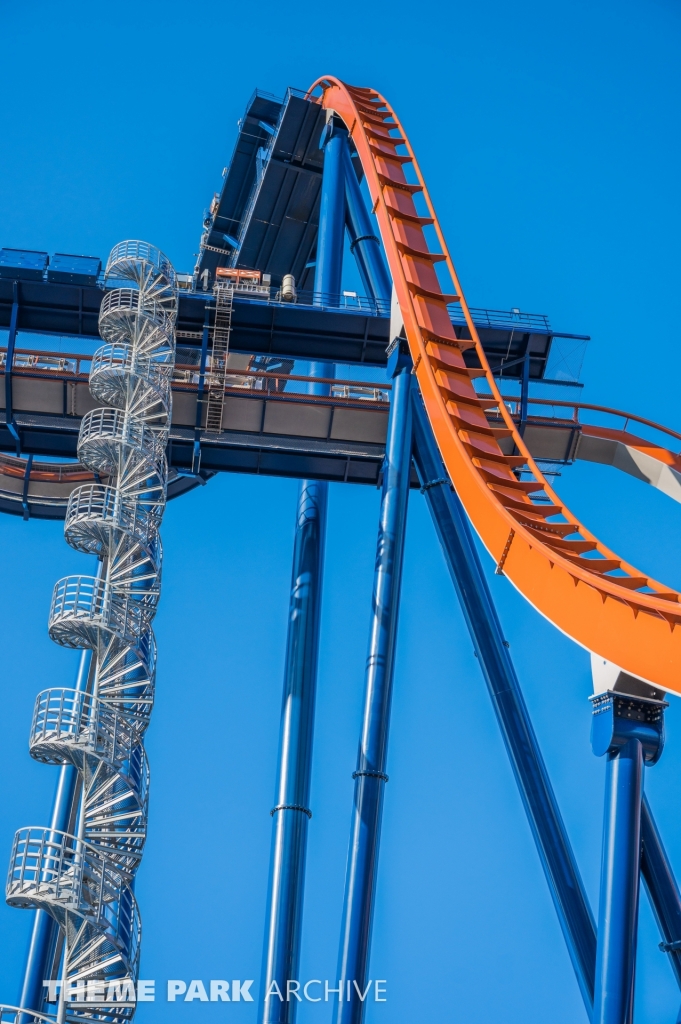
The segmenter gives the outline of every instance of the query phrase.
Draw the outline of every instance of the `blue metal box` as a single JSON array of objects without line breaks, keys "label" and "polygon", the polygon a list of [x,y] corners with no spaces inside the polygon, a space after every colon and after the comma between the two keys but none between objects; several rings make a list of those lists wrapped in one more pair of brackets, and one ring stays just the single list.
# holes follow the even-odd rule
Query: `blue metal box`
[{"label": "blue metal box", "polygon": [[101,260],[96,257],[73,255],[56,253],[52,258],[47,276],[49,281],[57,283],[66,283],[80,285],[96,285],[101,266]]},{"label": "blue metal box", "polygon": [[36,251],[21,250],[8,248],[1,248],[0,253],[0,277],[13,279],[36,280],[42,280],[44,273],[49,261],[49,257],[47,253]]}]

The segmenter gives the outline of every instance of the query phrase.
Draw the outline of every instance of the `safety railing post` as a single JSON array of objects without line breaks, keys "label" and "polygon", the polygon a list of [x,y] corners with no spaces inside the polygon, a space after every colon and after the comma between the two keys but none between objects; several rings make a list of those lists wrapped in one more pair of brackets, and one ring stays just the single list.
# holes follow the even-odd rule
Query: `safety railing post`
[{"label": "safety railing post", "polygon": [[[302,480],[298,498],[280,734],[278,773],[275,798],[263,961],[261,1012],[261,1024],[291,1024],[295,1020],[297,999],[288,999],[287,981],[298,979],[308,822],[311,817],[309,802],[314,725],[328,486],[326,481]],[[324,159],[315,278],[315,297],[341,290],[345,211],[343,150],[347,147],[346,134],[330,125],[324,136]],[[334,364],[319,362],[310,364],[309,375],[330,379],[334,373]],[[322,396],[330,394],[330,384],[309,383],[307,393]]]},{"label": "safety railing post", "polygon": [[336,1016],[337,1024],[361,1024],[364,1012],[376,882],[384,789],[387,782],[386,762],[398,617],[411,462],[412,434],[411,390],[412,386],[411,361],[405,342],[399,342],[389,359],[388,368],[393,382],[386,448],[373,589],[369,647],[366,665],[364,711],[356,771],[350,842],[346,876],[338,974],[341,983]]},{"label": "safety railing post", "polygon": [[656,764],[663,749],[663,717],[667,702],[608,691],[593,697],[592,750],[598,756],[607,755],[603,840],[594,1003],[592,1024],[629,1024],[633,1018],[634,985],[640,882],[641,850],[641,818],[644,764]]}]

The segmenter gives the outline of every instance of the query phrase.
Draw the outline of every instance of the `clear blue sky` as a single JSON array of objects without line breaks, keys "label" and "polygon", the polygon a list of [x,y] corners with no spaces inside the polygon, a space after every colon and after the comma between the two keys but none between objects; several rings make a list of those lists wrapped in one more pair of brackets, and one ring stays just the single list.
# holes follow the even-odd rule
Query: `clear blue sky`
[{"label": "clear blue sky", "polygon": [[[0,245],[103,255],[121,238],[144,238],[164,248],[179,271],[192,270],[205,208],[233,149],[237,121],[255,85],[277,94],[328,73],[379,89],[390,99],[410,134],[472,305],[546,312],[557,329],[593,335],[583,372],[585,400],[622,407],[680,429],[679,389],[679,6],[671,0],[540,0],[321,5],[190,3],[1,3],[4,101],[0,107]],[[296,482],[227,475],[169,506],[164,523],[163,598],[155,625],[160,651],[156,707],[148,738],[152,783],[149,841],[137,885],[144,927],[142,978],[259,978]],[[371,977],[388,979],[388,1003],[369,1006],[367,1024],[410,1024],[438,1020],[461,1024],[576,1024],[586,1017],[502,744],[422,497],[411,501]],[[366,647],[378,501],[376,490],[334,485],[331,490],[302,977],[334,978]],[[0,865],[6,861],[16,827],[47,822],[57,770],[30,761],[27,737],[35,693],[48,685],[71,685],[77,658],[48,641],[46,621],[53,581],[69,572],[87,571],[87,560],[66,546],[59,525],[0,517],[3,741],[0,745]],[[597,904],[604,765],[590,754],[589,657],[529,609],[504,579],[491,577],[494,594],[594,908]],[[657,578],[681,587],[681,509],[667,498],[609,470],[587,465],[568,469],[557,481],[558,492],[606,543]],[[669,748],[645,781],[669,852],[681,873],[681,715],[675,699],[667,715]],[[637,993],[639,1021],[670,1024],[681,1000],[643,897]],[[31,914],[0,906],[0,1000],[16,1001]],[[140,1007],[139,1024],[225,1020],[255,1024],[255,1005],[156,1004]],[[330,1023],[330,1005],[304,1006],[300,1024]]]}]

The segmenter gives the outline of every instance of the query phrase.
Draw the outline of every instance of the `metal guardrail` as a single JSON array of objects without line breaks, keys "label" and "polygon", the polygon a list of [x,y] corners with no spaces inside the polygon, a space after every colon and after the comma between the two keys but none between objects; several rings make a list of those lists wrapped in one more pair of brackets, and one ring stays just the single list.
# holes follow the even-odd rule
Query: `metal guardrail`
[{"label": "metal guardrail", "polygon": [[32,901],[59,906],[97,925],[106,939],[123,953],[128,964],[135,964],[138,958],[141,927],[137,905],[122,873],[93,846],[68,834],[45,828],[30,827],[19,830],[15,835],[10,861],[7,885],[7,902],[11,905],[32,905]]},{"label": "metal guardrail", "polygon": [[[138,719],[126,712],[121,714],[116,708],[83,691],[58,688],[43,691],[37,695],[29,742],[32,757],[44,763],[53,764],[64,764],[65,748],[77,749],[76,764],[89,753],[98,761],[106,761],[134,790],[141,808],[145,808],[149,784],[149,772],[148,761],[140,743],[140,735],[148,725],[148,719]],[[105,855],[115,861],[115,849]]]},{"label": "metal guardrail", "polygon": [[[37,351],[15,350],[12,362],[13,370],[31,369],[48,370],[61,373],[76,374],[83,371],[79,370],[79,360],[83,358],[90,362],[90,357],[65,356],[57,353],[45,353]],[[7,350],[3,348],[0,352],[0,367],[6,367]]]},{"label": "metal guardrail", "polygon": [[[245,301],[263,303],[270,305],[314,307],[320,309],[342,310],[345,312],[384,317],[390,316],[390,301],[373,299],[353,291],[345,291],[341,293],[328,293],[309,290],[297,290],[295,299],[283,298],[280,290],[273,287],[268,290],[262,286],[257,289],[240,288],[235,290],[235,298]],[[201,295],[206,293],[196,292]]]},{"label": "metal guardrail", "polygon": [[64,646],[79,648],[84,646],[83,639],[93,648],[100,641],[100,634],[110,633],[132,643],[148,629],[155,610],[153,605],[146,607],[128,593],[115,591],[103,581],[93,577],[73,575],[62,579],[55,584],[47,627],[51,638]]},{"label": "metal guardrail", "polygon": [[100,483],[77,486],[70,494],[65,519],[65,536],[72,547],[85,553],[100,554],[112,531],[117,531],[134,538],[141,547],[149,546],[157,530],[161,510],[158,505],[141,500],[138,496],[121,494],[116,488]]},{"label": "metal guardrail", "polygon": [[389,388],[355,385],[350,385],[343,383],[331,385],[330,393],[333,398],[342,398],[359,401],[381,402],[385,403],[389,402]]},{"label": "metal guardrail", "polygon": [[[291,374],[254,370],[243,372],[228,372],[225,381],[227,390],[267,392],[271,394],[283,394],[285,387],[287,395],[299,394],[304,398],[311,383],[326,383],[330,385],[331,397],[337,400],[388,402],[391,386],[388,382],[374,385],[370,382],[341,378],[316,378],[301,374]],[[86,383],[95,363],[98,370],[103,361],[103,349],[92,355],[16,349],[13,360],[13,373],[20,377],[38,379],[52,379],[57,376],[73,383]],[[191,389],[198,386],[200,376],[199,367],[195,365],[175,363],[172,375],[173,385]],[[116,346],[108,346],[106,365],[127,366],[128,352],[122,345],[118,356],[114,350]],[[4,371],[6,362],[6,349],[0,349],[0,377]],[[206,381],[211,381],[210,356],[207,361]],[[158,373],[165,373],[165,364],[159,364]]]},{"label": "metal guardrail", "polygon": [[[653,433],[655,438],[640,437],[643,440],[649,440],[656,445],[681,456],[681,451],[677,452],[671,441],[681,441],[681,433],[638,415],[590,403],[578,403],[529,397],[528,402],[528,419],[555,425],[575,426],[579,428],[587,426],[620,431],[627,433],[632,425],[637,429],[642,428]],[[515,396],[502,396],[503,400],[515,420],[520,418],[520,398]],[[597,417],[606,422],[593,422]],[[616,427],[612,421],[618,421]]]},{"label": "metal guardrail", "polygon": [[[390,317],[390,301],[370,298],[354,291],[346,290],[341,293],[327,293],[298,289],[295,300],[282,298],[280,289],[271,288],[268,296],[263,286],[256,290],[236,289],[235,296],[242,300],[289,306],[294,305],[339,310],[382,317]],[[542,314],[528,313],[515,309],[508,311],[471,307],[470,312],[477,327],[517,331],[521,333],[553,334],[548,316]],[[465,320],[457,302],[448,306],[451,321],[458,326],[465,326]],[[200,290],[194,294],[205,295]]]},{"label": "metal guardrail", "polygon": [[[239,299],[282,305],[297,305],[318,307],[383,317],[390,316],[390,301],[376,300],[352,291],[345,291],[340,294],[316,293],[312,291],[298,291],[295,303],[282,299],[277,288],[271,287],[267,296],[265,287],[251,290],[237,289]],[[504,310],[470,307],[471,316],[478,327],[507,330],[516,330],[520,333],[554,334],[547,315],[524,312],[518,309]],[[205,296],[209,293],[196,288],[193,274],[176,274],[177,294]],[[120,287],[120,280],[113,278],[106,279],[102,270],[98,277],[96,287],[109,292]],[[465,326],[465,321],[458,304],[454,303],[448,306],[450,318],[456,326]],[[229,256],[232,250],[224,249],[224,255]],[[47,270],[42,278],[47,283]]]},{"label": "metal guardrail", "polygon": [[[518,308],[507,311],[470,307],[470,313],[477,327],[486,327],[494,329],[517,330],[519,334],[528,333],[553,334],[547,315],[521,312]],[[457,326],[465,324],[465,320],[459,306],[455,303],[448,306],[450,318]]]},{"label": "metal guardrail", "polygon": [[37,1024],[56,1024],[56,1017],[28,1009],[5,1004],[0,1004],[0,1024]]}]

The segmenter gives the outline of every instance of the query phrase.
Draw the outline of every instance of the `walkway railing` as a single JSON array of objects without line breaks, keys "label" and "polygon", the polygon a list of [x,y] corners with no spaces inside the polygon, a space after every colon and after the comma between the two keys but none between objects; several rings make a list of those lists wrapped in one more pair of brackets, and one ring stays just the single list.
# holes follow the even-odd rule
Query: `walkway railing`
[{"label": "walkway railing", "polygon": [[[573,424],[580,427],[588,425],[627,432],[635,431],[642,438],[680,455],[678,442],[681,441],[681,433],[641,416],[595,404],[552,400],[529,397],[528,402],[529,420],[563,422],[567,425]],[[509,411],[514,418],[519,418],[521,398],[514,396],[502,396]]]},{"label": "walkway railing", "polygon": [[[351,402],[388,402],[391,385],[387,383],[377,383],[340,378],[320,379],[301,374],[249,370],[241,373],[228,373],[225,379],[226,390],[251,391],[294,394],[300,392],[300,396],[310,398],[308,391],[310,382],[331,384],[331,398]],[[15,350],[12,373],[25,378],[52,380],[56,378],[73,383],[87,383],[91,373],[100,371],[101,351],[93,356],[77,353],[60,353],[36,350]],[[198,365],[175,363],[172,373],[173,386],[185,391],[198,387],[200,374]],[[0,377],[4,371],[7,349],[0,348]],[[119,358],[121,368],[127,368],[128,354],[122,351]],[[210,356],[207,361],[206,381],[211,381]],[[111,356],[109,363],[117,361]]]}]

